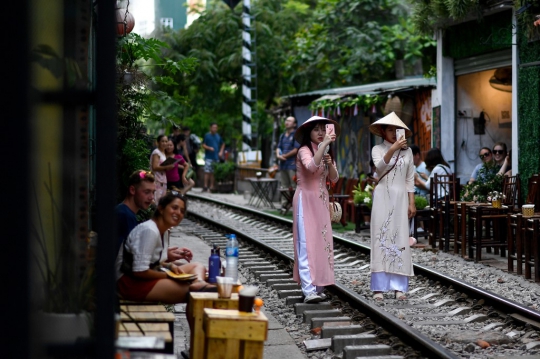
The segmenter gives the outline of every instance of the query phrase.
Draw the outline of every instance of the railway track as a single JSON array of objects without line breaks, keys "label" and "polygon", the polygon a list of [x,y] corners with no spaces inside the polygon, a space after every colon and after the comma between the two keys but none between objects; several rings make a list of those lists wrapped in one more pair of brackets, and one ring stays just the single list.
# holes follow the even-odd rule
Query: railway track
[{"label": "railway track", "polygon": [[317,358],[339,355],[345,359],[366,356],[392,355],[396,357],[456,358],[460,357],[477,358],[501,356],[518,356],[535,354],[540,348],[540,313],[497,294],[415,263],[415,277],[411,278],[407,302],[388,298],[381,303],[372,300],[369,288],[369,247],[338,235],[334,235],[336,284],[327,288],[330,300],[319,304],[304,305],[300,288],[292,280],[293,245],[292,240],[292,221],[256,210],[191,194],[188,219],[199,224],[189,225],[194,234],[209,242],[225,246],[224,233],[236,233],[241,243],[240,268],[245,277],[268,287],[261,290],[266,300],[275,301],[282,316],[298,323],[291,325],[295,332],[300,331],[298,344],[306,344],[306,356]]}]

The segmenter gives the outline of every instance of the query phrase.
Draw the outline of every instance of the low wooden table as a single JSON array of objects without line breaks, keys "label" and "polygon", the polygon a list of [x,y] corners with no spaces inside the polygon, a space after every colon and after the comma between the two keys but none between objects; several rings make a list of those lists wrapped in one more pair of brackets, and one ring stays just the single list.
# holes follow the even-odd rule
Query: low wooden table
[{"label": "low wooden table", "polygon": [[240,312],[236,310],[204,309],[204,335],[205,359],[262,359],[263,355],[264,343],[267,339],[268,325],[268,320],[264,314],[259,312],[249,313]]},{"label": "low wooden table", "polygon": [[190,295],[190,302],[187,308],[187,315],[188,321],[191,323],[190,347],[190,359],[197,359],[204,358],[205,343],[204,336],[203,326],[204,308],[220,309],[238,309],[238,294],[234,293],[232,294],[230,299],[218,298],[218,293],[192,292]]}]

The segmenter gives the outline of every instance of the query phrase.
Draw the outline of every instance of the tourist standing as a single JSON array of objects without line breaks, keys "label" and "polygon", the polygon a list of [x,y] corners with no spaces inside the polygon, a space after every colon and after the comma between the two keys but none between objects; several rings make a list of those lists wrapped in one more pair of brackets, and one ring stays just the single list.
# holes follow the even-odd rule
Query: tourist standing
[{"label": "tourist standing", "polygon": [[[416,213],[414,198],[414,177],[415,171],[412,152],[407,146],[406,137],[411,137],[412,133],[393,111],[392,113],[373,123],[369,128],[372,133],[383,138],[383,143],[372,147],[372,158],[377,170],[379,179],[373,202],[371,218],[371,289],[374,293],[373,298],[378,301],[383,300],[383,292],[394,291],[396,299],[404,300],[408,291],[409,277],[414,275],[409,240],[409,219],[414,217]],[[396,132],[397,128],[405,130],[405,137],[397,138]]]},{"label": "tourist standing", "polygon": [[166,160],[165,150],[168,144],[168,140],[167,136],[163,135],[159,135],[157,138],[158,147],[152,152],[150,165],[155,177],[156,190],[155,193],[155,201],[158,202],[161,197],[164,196],[167,190],[167,180],[166,171],[172,169],[176,165],[172,164],[164,166],[160,164]]},{"label": "tourist standing", "polygon": [[[293,214],[294,266],[293,279],[300,284],[305,297],[304,302],[309,303],[315,303],[325,299],[323,292],[325,286],[335,284],[334,273],[333,238],[329,210],[329,197],[326,185],[327,180],[332,183],[336,183],[339,177],[335,163],[334,152],[330,145],[335,142],[337,136],[340,132],[338,122],[314,115],[296,130],[295,138],[301,145],[296,158],[297,176],[297,188],[293,200]],[[333,124],[335,128],[334,134],[327,134],[325,128],[325,124]],[[328,146],[329,152],[325,153]]]},{"label": "tourist standing", "polygon": [[[279,164],[281,183],[283,189],[295,188],[296,184],[293,179],[296,171],[296,155],[300,146],[295,139],[296,127],[297,123],[295,117],[289,116],[285,121],[285,132],[280,135],[276,152],[276,158],[280,161]],[[282,195],[281,207],[280,212],[284,214],[287,212],[287,199]]]},{"label": "tourist standing", "polygon": [[214,192],[215,188],[214,169],[214,163],[219,162],[220,159],[223,159],[225,145],[221,137],[217,132],[218,131],[218,127],[217,123],[212,123],[210,126],[210,131],[204,137],[202,146],[205,150],[204,180],[204,185],[203,192],[210,190],[210,192]]}]

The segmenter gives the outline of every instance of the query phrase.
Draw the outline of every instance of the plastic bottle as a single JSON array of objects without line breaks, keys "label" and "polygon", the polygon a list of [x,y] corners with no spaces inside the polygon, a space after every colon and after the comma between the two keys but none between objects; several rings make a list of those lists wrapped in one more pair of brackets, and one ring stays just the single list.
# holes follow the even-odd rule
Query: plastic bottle
[{"label": "plastic bottle", "polygon": [[219,254],[219,247],[215,244],[214,244],[212,249],[211,250],[211,254],[209,258],[208,273],[208,282],[211,283],[216,283],[216,276],[220,276],[221,264],[221,260]]},{"label": "plastic bottle", "polygon": [[233,282],[236,283],[238,279],[238,242],[235,234],[230,234],[227,242],[226,249],[226,277],[230,277],[233,278]]}]

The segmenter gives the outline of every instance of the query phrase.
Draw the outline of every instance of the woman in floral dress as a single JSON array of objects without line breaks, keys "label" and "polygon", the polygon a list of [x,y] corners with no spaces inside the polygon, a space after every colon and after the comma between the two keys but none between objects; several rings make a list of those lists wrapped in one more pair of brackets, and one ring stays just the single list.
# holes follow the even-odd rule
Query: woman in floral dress
[{"label": "woman in floral dress", "polygon": [[409,241],[409,221],[416,213],[414,201],[414,175],[415,171],[412,152],[407,146],[406,138],[396,138],[396,128],[405,129],[405,137],[410,137],[412,133],[393,111],[392,113],[370,125],[370,131],[374,134],[383,138],[384,142],[372,148],[372,157],[379,180],[374,196],[371,220],[371,289],[374,293],[373,299],[378,300],[383,300],[383,292],[394,291],[396,299],[405,300],[408,289],[409,276],[414,276]]},{"label": "woman in floral dress", "polygon": [[[330,147],[328,154],[325,152],[327,147],[334,142],[340,131],[339,125],[334,121],[321,117],[313,116],[298,128],[295,134],[295,138],[301,145],[296,158],[297,178],[297,187],[293,200],[293,221],[294,253],[295,257],[293,279],[300,284],[305,297],[304,302],[309,303],[315,303],[323,300],[327,297],[322,293],[325,286],[335,284],[334,275],[333,237],[329,212],[328,190],[326,186],[327,180],[333,183],[337,182],[339,177],[334,159],[333,151]],[[332,123],[336,129],[334,134],[326,134],[325,125]]]}]

